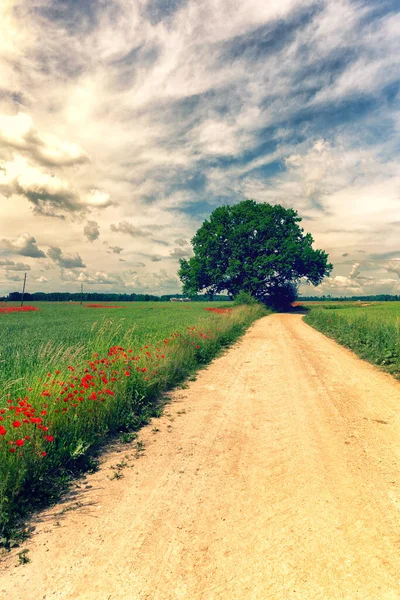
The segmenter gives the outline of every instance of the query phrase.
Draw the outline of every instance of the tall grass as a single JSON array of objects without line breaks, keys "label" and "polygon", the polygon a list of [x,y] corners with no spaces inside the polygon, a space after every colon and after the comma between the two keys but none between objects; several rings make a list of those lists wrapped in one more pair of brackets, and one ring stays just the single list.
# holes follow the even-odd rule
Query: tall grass
[{"label": "tall grass", "polygon": [[327,310],[323,307],[319,308],[313,308],[305,317],[305,321],[316,329],[357,353],[360,357],[384,368],[396,376],[400,376],[400,303],[385,303],[370,306],[334,309]]},{"label": "tall grass", "polygon": [[[212,359],[223,348],[238,338],[255,319],[268,313],[260,306],[236,307],[226,314],[208,314],[196,320],[196,325],[188,326],[161,339],[145,344],[134,326],[127,328],[124,320],[106,320],[94,331],[89,343],[66,347],[55,342],[48,342],[39,349],[34,371],[17,380],[12,380],[3,388],[0,403],[0,457],[1,470],[0,487],[0,536],[5,541],[11,537],[17,519],[26,514],[36,505],[54,499],[70,476],[113,432],[135,430],[157,412],[160,395],[184,380],[192,372]],[[120,344],[114,344],[117,337]]]}]

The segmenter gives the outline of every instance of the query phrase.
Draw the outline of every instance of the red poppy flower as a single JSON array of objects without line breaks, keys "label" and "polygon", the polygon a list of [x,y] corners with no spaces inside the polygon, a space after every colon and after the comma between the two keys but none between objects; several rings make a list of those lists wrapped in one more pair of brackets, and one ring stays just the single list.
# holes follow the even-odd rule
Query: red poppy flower
[{"label": "red poppy flower", "polygon": [[6,431],[5,427],[1,426],[0,427],[0,435],[5,435],[6,433]]},{"label": "red poppy flower", "polygon": [[41,451],[41,456],[44,457],[48,454],[44,451],[42,453]]},{"label": "red poppy flower", "polygon": [[13,423],[13,427],[16,428],[21,427],[22,423],[19,421],[14,421]]},{"label": "red poppy flower", "polygon": [[24,445],[25,441],[23,439],[19,439],[15,441],[16,445],[17,446],[22,447]]}]

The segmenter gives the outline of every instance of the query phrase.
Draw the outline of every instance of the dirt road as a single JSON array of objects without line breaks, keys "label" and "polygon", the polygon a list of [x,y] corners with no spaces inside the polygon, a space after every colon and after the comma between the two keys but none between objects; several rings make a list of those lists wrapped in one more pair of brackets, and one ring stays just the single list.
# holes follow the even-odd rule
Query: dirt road
[{"label": "dirt road", "polygon": [[[163,418],[156,420],[140,434],[146,451],[137,459],[131,445],[106,456],[101,470],[82,483],[73,500],[42,515],[33,538],[26,544],[32,562],[16,568],[16,554],[7,557],[0,571],[0,596],[12,600],[68,599],[73,600],[317,600],[400,600],[400,384],[308,327],[298,315],[273,315],[260,320],[232,350],[217,360],[184,390],[177,391]],[[126,461],[122,479],[109,479],[115,471],[110,467]]]}]

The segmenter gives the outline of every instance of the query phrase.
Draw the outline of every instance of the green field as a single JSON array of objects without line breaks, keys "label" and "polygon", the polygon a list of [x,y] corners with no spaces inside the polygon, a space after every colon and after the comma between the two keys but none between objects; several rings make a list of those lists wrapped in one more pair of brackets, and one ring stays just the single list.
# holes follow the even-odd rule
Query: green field
[{"label": "green field", "polygon": [[319,303],[302,303],[310,310],[304,319],[307,323],[357,353],[360,357],[384,368],[396,376],[400,376],[400,302],[364,303],[335,303],[331,302]]},{"label": "green field", "polygon": [[[0,314],[0,394],[12,381],[21,380],[21,385],[28,384],[30,378],[48,370],[53,365],[59,367],[79,358],[89,358],[92,352],[104,352],[114,345],[122,345],[126,341],[134,348],[159,341],[177,331],[183,332],[188,326],[196,326],[214,317],[203,309],[210,307],[222,307],[226,304],[198,302],[188,303],[126,303],[116,304],[117,308],[92,308],[76,303],[51,303],[43,302],[29,304],[40,309],[36,312]],[[110,303],[101,303],[106,306],[115,306]],[[9,302],[6,306],[19,306]],[[13,389],[20,386],[13,384]]]},{"label": "green field", "polygon": [[112,433],[123,432],[128,435],[159,412],[162,393],[182,382],[241,335],[254,320],[268,313],[261,305],[236,307],[214,303],[130,303],[104,308],[93,308],[77,304],[43,303],[35,305],[38,310],[24,313],[0,313],[0,542],[8,544],[18,517],[27,513],[32,507],[56,499],[73,473],[92,464],[93,453]]}]

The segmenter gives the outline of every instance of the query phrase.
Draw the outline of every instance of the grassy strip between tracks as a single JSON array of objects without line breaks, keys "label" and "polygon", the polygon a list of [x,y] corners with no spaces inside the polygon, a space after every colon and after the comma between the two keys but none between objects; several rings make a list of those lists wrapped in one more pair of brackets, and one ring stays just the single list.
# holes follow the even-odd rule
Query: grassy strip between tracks
[{"label": "grassy strip between tracks", "polygon": [[35,508],[54,502],[66,488],[73,475],[94,466],[94,455],[112,434],[135,431],[152,417],[160,415],[160,400],[162,393],[181,383],[203,365],[213,359],[221,350],[234,342],[255,320],[268,313],[262,306],[252,306],[212,311],[195,320],[195,325],[173,332],[166,338],[136,346],[132,344],[132,331],[126,331],[120,326],[120,345],[109,345],[109,339],[115,341],[115,330],[118,324],[106,320],[91,343],[91,357],[87,358],[87,347],[84,354],[71,350],[43,353],[41,368],[15,384],[10,383],[3,392],[0,401],[0,542],[6,546],[15,545],[21,525],[21,520]]}]

